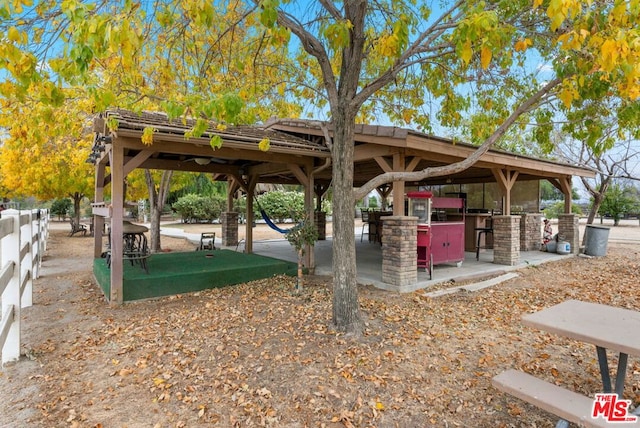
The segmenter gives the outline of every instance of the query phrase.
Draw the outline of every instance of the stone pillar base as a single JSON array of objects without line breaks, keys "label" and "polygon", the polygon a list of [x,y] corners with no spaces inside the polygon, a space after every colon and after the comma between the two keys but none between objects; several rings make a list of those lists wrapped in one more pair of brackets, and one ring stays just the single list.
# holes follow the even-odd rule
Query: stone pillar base
[{"label": "stone pillar base", "polygon": [[493,221],[494,255],[494,263],[499,264],[513,266],[519,263],[520,257],[520,216],[494,216]]},{"label": "stone pillar base", "polygon": [[222,225],[222,238],[221,236],[223,246],[234,246],[238,244],[238,212],[223,212],[220,217]]},{"label": "stone pillar base", "polygon": [[383,223],[382,230],[382,282],[388,284],[390,290],[403,291],[409,291],[405,288],[417,283],[417,217],[397,216],[386,216],[381,218]]},{"label": "stone pillar base", "polygon": [[542,243],[541,223],[542,215],[540,214],[525,213],[521,216],[520,225],[520,251],[539,251]]},{"label": "stone pillar base", "polygon": [[579,216],[575,214],[558,214],[558,237],[559,241],[564,241],[569,242],[571,248],[570,249],[572,254],[579,254],[580,243],[579,222]]}]

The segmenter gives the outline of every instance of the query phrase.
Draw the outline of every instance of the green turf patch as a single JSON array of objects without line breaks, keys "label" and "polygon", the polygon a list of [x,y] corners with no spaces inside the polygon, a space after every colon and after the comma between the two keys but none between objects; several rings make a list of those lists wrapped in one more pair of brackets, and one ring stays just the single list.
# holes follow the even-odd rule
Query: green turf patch
[{"label": "green turf patch", "polygon": [[[293,276],[297,275],[297,266],[293,263],[259,255],[239,253],[229,250],[216,250],[214,251],[202,251],[153,254],[148,260],[149,275],[138,265],[133,266],[126,260],[124,265],[123,300],[129,301],[184,293],[242,283],[283,274]],[[106,265],[105,259],[94,259],[94,275],[108,300],[110,294],[110,270]]]}]

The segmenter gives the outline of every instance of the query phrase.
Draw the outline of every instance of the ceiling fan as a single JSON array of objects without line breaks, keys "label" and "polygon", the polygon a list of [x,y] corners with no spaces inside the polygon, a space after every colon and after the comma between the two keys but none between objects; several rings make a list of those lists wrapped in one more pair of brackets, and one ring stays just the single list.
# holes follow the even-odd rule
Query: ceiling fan
[{"label": "ceiling fan", "polygon": [[227,162],[226,160],[217,158],[203,157],[196,157],[192,158],[185,161],[193,161],[197,164],[203,166],[207,165],[211,163],[222,164],[226,164]]}]

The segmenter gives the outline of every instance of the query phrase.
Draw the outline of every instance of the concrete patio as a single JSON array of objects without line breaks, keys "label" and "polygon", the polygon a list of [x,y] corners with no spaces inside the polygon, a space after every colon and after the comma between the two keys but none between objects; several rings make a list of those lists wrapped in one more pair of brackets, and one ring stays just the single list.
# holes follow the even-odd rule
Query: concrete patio
[{"label": "concrete patio", "polygon": [[[404,288],[400,291],[407,292],[428,288],[433,285],[452,280],[456,282],[484,279],[522,268],[573,256],[539,251],[521,252],[520,261],[517,265],[511,266],[493,264],[493,250],[481,250],[479,260],[475,260],[475,252],[465,252],[465,261],[458,267],[454,264],[445,264],[433,266],[433,279],[429,280],[429,274],[422,269],[418,270],[418,280],[416,284]],[[379,244],[371,242],[361,242],[356,238],[356,258],[358,283],[372,285],[381,289],[396,290],[382,281],[382,250]],[[287,261],[297,262],[297,257],[290,243],[285,239],[273,239],[269,240],[255,241],[253,245],[254,253]],[[328,237],[323,241],[317,241],[315,248],[315,258],[316,266],[315,275],[332,275],[332,238]],[[195,244],[199,242],[200,234],[184,233],[180,229],[170,228],[163,228],[161,232],[165,236],[183,237]],[[215,244],[219,248],[241,251],[244,249],[242,241],[238,246],[223,247],[218,239]]]}]

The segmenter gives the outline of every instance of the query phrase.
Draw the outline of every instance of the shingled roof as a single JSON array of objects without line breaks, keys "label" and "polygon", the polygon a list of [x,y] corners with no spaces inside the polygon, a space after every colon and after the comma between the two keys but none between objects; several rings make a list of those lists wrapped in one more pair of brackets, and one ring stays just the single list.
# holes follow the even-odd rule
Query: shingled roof
[{"label": "shingled roof", "polygon": [[[220,136],[224,143],[238,143],[246,146],[259,143],[263,138],[268,138],[270,142],[270,150],[288,152],[302,152],[306,154],[315,153],[319,155],[323,153],[329,153],[329,149],[317,139],[313,140],[306,139],[272,129],[255,126],[226,126],[218,128],[215,123],[209,121],[209,125],[201,137],[193,138],[194,140],[203,139],[209,140],[214,136]],[[152,127],[159,138],[172,135],[182,137],[196,125],[196,119],[190,118],[169,119],[166,114],[157,112],[148,112],[136,113],[131,111],[119,109],[112,109],[104,112],[101,116],[104,120],[115,119],[118,123],[117,131],[118,135],[124,134],[128,131],[143,132],[145,128]]]}]

